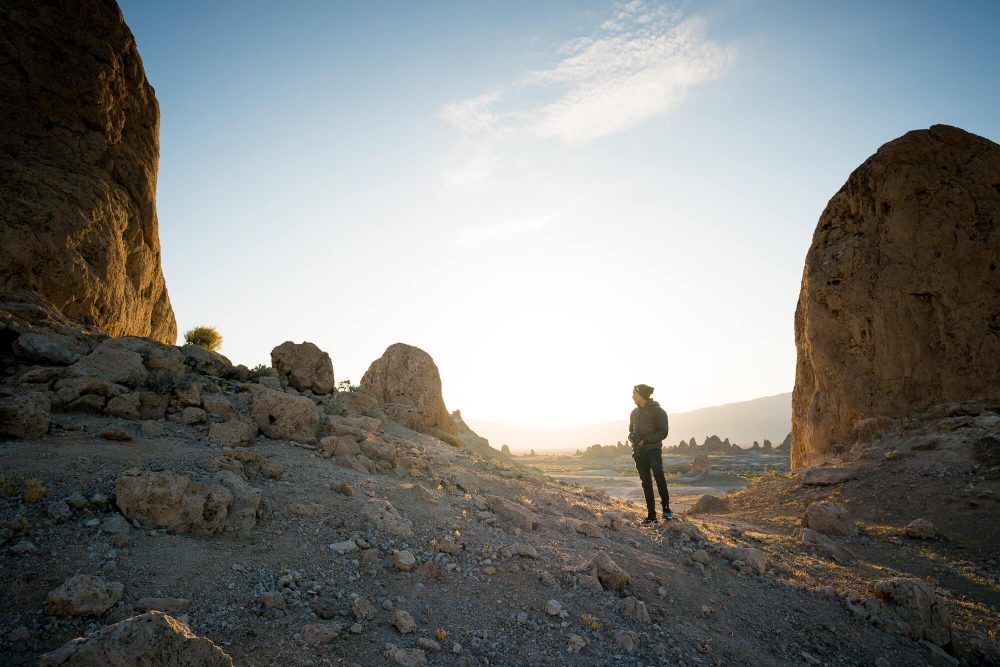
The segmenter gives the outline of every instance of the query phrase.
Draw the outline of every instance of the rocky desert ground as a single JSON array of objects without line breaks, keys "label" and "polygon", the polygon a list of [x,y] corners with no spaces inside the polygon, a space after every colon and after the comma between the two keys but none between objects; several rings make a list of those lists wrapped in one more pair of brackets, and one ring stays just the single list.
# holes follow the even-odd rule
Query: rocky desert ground
[{"label": "rocky desert ground", "polygon": [[641,527],[643,512],[626,491],[495,449],[444,406],[441,377],[430,353],[400,342],[375,359],[357,387],[338,392],[331,355],[309,341],[275,341],[269,365],[250,369],[199,345],[176,346],[176,322],[161,269],[155,201],[159,111],[131,33],[112,0],[13,0],[0,9],[0,181],[0,663],[7,665],[859,665],[1000,665],[1000,221],[1000,145],[944,124],[913,131],[885,144],[851,175],[820,216],[805,266],[796,320],[797,365],[788,468],[761,470],[728,489],[711,476],[731,462],[720,440],[675,481],[688,484],[687,512],[668,522]]}]

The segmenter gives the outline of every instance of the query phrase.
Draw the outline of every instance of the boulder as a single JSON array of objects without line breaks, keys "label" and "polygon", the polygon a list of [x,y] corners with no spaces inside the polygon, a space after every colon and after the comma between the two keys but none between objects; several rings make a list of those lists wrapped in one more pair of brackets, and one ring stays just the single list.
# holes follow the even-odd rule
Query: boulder
[{"label": "boulder", "polygon": [[630,583],[631,579],[627,572],[618,565],[606,552],[598,551],[591,560],[586,567],[598,578],[603,586],[609,590],[620,592],[624,590]]},{"label": "boulder", "polygon": [[333,366],[329,355],[310,342],[297,343],[287,341],[271,350],[272,366],[277,373],[282,386],[290,386],[300,391],[311,391],[319,396],[335,392],[335,384]]},{"label": "boulder", "polygon": [[708,456],[705,454],[698,454],[692,462],[689,472],[691,474],[704,474],[710,471],[711,465]]},{"label": "boulder", "polygon": [[806,259],[795,320],[797,363],[793,394],[792,468],[811,465],[853,441],[855,421],[876,417],[902,418],[937,403],[1000,396],[1000,269],[1000,188],[1000,145],[952,126],[937,125],[914,131],[884,145],[854,171],[820,216]]},{"label": "boulder", "polygon": [[44,434],[49,430],[51,415],[51,404],[47,395],[40,392],[29,392],[6,398],[0,398],[0,436],[19,438],[36,437]]},{"label": "boulder", "polygon": [[857,475],[857,470],[853,468],[819,467],[813,467],[805,470],[802,476],[802,482],[804,485],[817,486],[833,486],[854,479]]},{"label": "boulder", "polygon": [[124,592],[123,584],[116,582],[107,582],[94,576],[78,575],[67,580],[56,589],[48,593],[46,613],[53,616],[100,616],[122,599]]},{"label": "boulder", "polygon": [[911,636],[929,641],[939,646],[945,646],[951,642],[951,621],[950,614],[945,604],[928,585],[918,579],[910,577],[891,577],[876,581],[872,590],[877,597],[884,601],[889,609],[909,626]]},{"label": "boulder", "polygon": [[68,5],[23,1],[2,16],[0,62],[12,64],[0,69],[0,105],[4,109],[0,132],[4,155],[0,167],[0,286],[41,297],[72,322],[96,325],[112,335],[139,335],[174,344],[176,325],[161,268],[155,197],[158,157],[159,111],[153,88],[147,81],[134,39],[116,3],[99,0],[81,0]]},{"label": "boulder", "polygon": [[187,625],[160,611],[151,611],[99,629],[90,635],[72,640],[41,658],[39,667],[87,667],[99,665],[103,667],[133,667],[139,665],[168,665],[198,667],[233,667],[233,661],[223,650],[207,638],[195,635]]},{"label": "boulder", "polygon": [[348,417],[358,417],[365,416],[383,420],[385,416],[382,406],[378,400],[364,391],[359,389],[347,391],[339,391],[331,396],[326,408],[328,413]]},{"label": "boulder", "polygon": [[22,333],[14,342],[12,348],[15,356],[29,361],[62,365],[73,364],[90,351],[88,347],[77,338],[48,331]]},{"label": "boulder", "polygon": [[801,539],[802,544],[830,558],[836,562],[842,564],[849,564],[856,561],[856,557],[852,551],[846,546],[823,534],[809,528],[803,528]]},{"label": "boulder", "polygon": [[69,373],[73,376],[98,380],[108,383],[137,387],[145,383],[148,378],[149,374],[143,363],[143,356],[139,353],[116,344],[114,339],[109,339],[98,345],[92,352],[69,367]]},{"label": "boulder", "polygon": [[403,517],[388,500],[371,498],[367,504],[362,507],[362,515],[378,528],[398,537],[410,537],[413,533],[411,522]]},{"label": "boulder", "polygon": [[195,480],[192,476],[167,472],[126,472],[115,481],[116,505],[126,517],[157,528],[163,528],[175,533],[191,532],[202,535],[211,535],[222,529],[234,501],[233,493],[223,484],[208,484]]},{"label": "boulder", "polygon": [[233,416],[229,421],[213,423],[209,426],[208,436],[210,440],[219,444],[230,446],[246,446],[252,443],[258,432],[257,424],[243,417]]},{"label": "boulder", "polygon": [[373,362],[361,380],[361,388],[382,402],[390,418],[408,427],[421,432],[431,429],[436,429],[456,438],[459,430],[446,407],[442,396],[440,375],[437,367],[430,355],[416,347],[398,343],[388,347],[380,358]]},{"label": "boulder", "polygon": [[820,533],[832,535],[853,536],[858,533],[858,528],[848,510],[844,507],[836,504],[825,502],[815,502],[808,506],[802,521],[802,527],[810,528]]},{"label": "boulder", "polygon": [[485,497],[485,503],[489,510],[496,514],[509,520],[524,531],[534,531],[540,524],[539,520],[532,511],[519,504],[504,498],[490,495]]},{"label": "boulder", "polygon": [[700,497],[698,501],[688,510],[688,514],[715,514],[728,512],[730,508],[728,500],[717,496],[707,494]]},{"label": "boulder", "polygon": [[641,623],[646,624],[650,623],[651,619],[645,603],[632,596],[628,596],[621,601],[618,605],[619,613],[626,618],[631,618]]},{"label": "boulder", "polygon": [[110,398],[104,408],[104,413],[110,416],[118,417],[123,419],[138,420],[142,419],[140,414],[141,403],[139,395],[135,393],[129,393],[116,396]]},{"label": "boulder", "polygon": [[194,372],[215,377],[228,377],[233,371],[233,366],[230,360],[221,354],[193,344],[186,344],[179,349],[183,355],[185,364]]},{"label": "boulder", "polygon": [[937,530],[933,523],[924,518],[919,518],[912,521],[905,526],[904,531],[908,537],[916,539],[934,539],[937,535]]},{"label": "boulder", "polygon": [[320,423],[320,416],[316,406],[308,397],[291,395],[284,392],[268,389],[264,389],[255,395],[251,413],[257,425],[266,436],[273,439],[284,439],[307,443],[316,442]]}]

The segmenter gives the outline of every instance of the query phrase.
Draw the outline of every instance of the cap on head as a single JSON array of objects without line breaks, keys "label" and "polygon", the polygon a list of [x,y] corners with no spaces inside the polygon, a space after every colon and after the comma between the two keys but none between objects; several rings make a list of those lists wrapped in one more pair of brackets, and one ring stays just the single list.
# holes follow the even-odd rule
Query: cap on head
[{"label": "cap on head", "polygon": [[634,390],[644,399],[649,399],[654,390],[654,388],[644,384],[639,384],[634,387]]}]

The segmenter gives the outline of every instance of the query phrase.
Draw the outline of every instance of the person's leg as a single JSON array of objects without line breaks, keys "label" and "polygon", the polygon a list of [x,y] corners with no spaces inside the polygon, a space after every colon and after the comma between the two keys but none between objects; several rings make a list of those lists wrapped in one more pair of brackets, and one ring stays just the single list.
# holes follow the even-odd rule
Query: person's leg
[{"label": "person's leg", "polygon": [[647,508],[647,517],[651,518],[655,517],[655,502],[648,452],[642,450],[635,459],[638,473],[640,477]]},{"label": "person's leg", "polygon": [[652,474],[655,478],[664,513],[670,512],[670,506],[669,495],[662,464],[662,453],[660,449],[655,449],[650,452],[649,464]]}]

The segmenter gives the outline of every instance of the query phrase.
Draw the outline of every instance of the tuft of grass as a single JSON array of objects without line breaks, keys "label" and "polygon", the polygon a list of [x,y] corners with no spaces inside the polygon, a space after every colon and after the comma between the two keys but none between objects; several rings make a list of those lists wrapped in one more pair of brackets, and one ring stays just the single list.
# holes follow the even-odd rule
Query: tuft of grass
[{"label": "tuft of grass", "polygon": [[517,503],[529,508],[533,507],[532,506],[532,500],[524,495],[517,495],[513,500]]},{"label": "tuft of grass", "polygon": [[438,628],[435,632],[435,639],[439,642],[444,643],[449,639],[449,635],[448,631],[442,628]]},{"label": "tuft of grass", "polygon": [[27,518],[23,516],[19,516],[13,528],[23,535],[30,535],[34,533],[35,528]]},{"label": "tuft of grass", "polygon": [[51,492],[40,479],[23,476],[22,481],[25,502],[32,504],[42,501],[52,496]]},{"label": "tuft of grass", "polygon": [[185,332],[185,342],[191,344],[199,346],[211,351],[217,350],[223,342],[223,338],[220,332],[213,326],[200,325],[193,328]]},{"label": "tuft of grass", "polygon": [[18,495],[18,486],[13,476],[5,473],[0,474],[0,494],[10,496]]},{"label": "tuft of grass", "polygon": [[899,454],[898,450],[893,449],[885,452],[882,459],[889,461],[898,458]]}]

